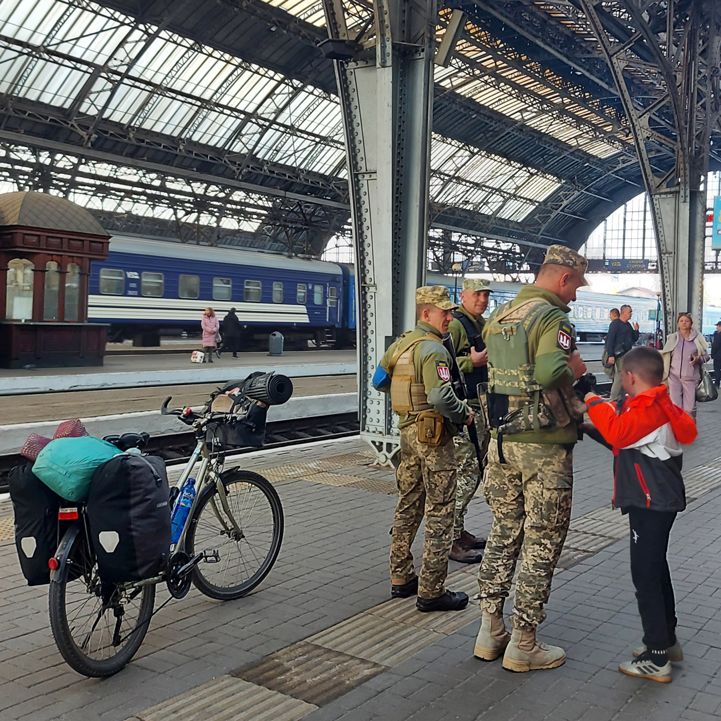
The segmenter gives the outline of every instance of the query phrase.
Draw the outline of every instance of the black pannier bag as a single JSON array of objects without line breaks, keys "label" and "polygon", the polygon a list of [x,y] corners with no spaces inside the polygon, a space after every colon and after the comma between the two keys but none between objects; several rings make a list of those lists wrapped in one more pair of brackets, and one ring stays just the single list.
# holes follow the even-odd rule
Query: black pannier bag
[{"label": "black pannier bag", "polygon": [[58,543],[58,511],[64,501],[32,473],[32,464],[28,463],[13,468],[9,475],[9,490],[14,510],[16,548],[22,572],[30,586],[48,584],[50,580],[48,561],[56,552]]},{"label": "black pannier bag", "polygon": [[168,484],[165,463],[160,457],[125,453],[111,459],[96,469],[92,480],[87,505],[87,511],[92,545],[97,557],[100,576],[103,581],[117,583],[145,580],[159,574],[165,567],[169,555],[171,531]]}]

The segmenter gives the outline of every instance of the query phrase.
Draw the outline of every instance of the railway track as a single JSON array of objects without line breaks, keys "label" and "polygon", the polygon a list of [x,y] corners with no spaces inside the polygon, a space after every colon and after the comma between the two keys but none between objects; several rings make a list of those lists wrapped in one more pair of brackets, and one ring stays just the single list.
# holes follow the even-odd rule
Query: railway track
[{"label": "railway track", "polygon": [[[268,423],[264,448],[280,448],[315,440],[327,440],[359,434],[359,423],[355,413],[341,414],[273,422]],[[192,432],[151,436],[147,450],[163,457],[169,466],[185,462],[195,444]],[[16,453],[0,455],[0,493],[6,493],[8,489],[8,475],[11,468],[24,461],[23,457]],[[610,383],[599,382],[597,388],[600,393],[610,391]],[[258,450],[254,448],[233,449],[233,454],[240,454]]]},{"label": "railway track", "polygon": [[[359,434],[359,424],[355,413],[328,416],[267,423],[265,449],[282,448],[315,440],[323,441],[355,435]],[[164,458],[167,465],[174,465],[186,462],[195,444],[193,432],[151,436],[147,450]],[[23,457],[16,453],[0,455],[0,493],[8,493],[8,476],[10,469],[25,461]],[[257,448],[239,448],[232,451],[234,455],[253,451]]]}]

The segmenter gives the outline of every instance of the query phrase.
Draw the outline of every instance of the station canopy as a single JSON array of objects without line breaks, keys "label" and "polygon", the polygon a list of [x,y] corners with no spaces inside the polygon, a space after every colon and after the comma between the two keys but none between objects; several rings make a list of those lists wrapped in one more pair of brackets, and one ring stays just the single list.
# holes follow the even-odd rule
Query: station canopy
[{"label": "station canopy", "polygon": [[[0,182],[3,190],[39,190],[60,194],[92,210],[107,230],[319,256],[331,237],[350,235],[349,204],[342,121],[332,64],[317,47],[327,36],[321,0],[218,0],[209,4],[188,0],[4,0],[0,5],[0,96],[4,105],[0,136]],[[586,23],[571,2],[530,1],[441,3],[438,33],[441,39],[455,4],[467,12],[466,27],[447,65],[435,68],[435,97],[431,164],[431,248],[438,267],[444,271],[459,254],[494,271],[558,240],[579,248],[593,228],[623,202],[644,191],[633,144],[610,74]],[[352,29],[367,27],[373,8],[364,0],[344,0]],[[673,166],[673,153],[661,145],[654,161],[661,168]],[[651,96],[659,91],[640,74],[637,92]]]}]

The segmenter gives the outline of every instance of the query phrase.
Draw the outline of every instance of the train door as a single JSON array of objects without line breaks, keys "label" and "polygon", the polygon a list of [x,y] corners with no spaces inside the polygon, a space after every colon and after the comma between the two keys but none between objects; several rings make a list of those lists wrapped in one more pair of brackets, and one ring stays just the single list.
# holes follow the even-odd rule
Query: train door
[{"label": "train door", "polygon": [[326,286],[326,323],[335,325],[336,323],[338,303],[338,291],[336,286],[329,283]]}]

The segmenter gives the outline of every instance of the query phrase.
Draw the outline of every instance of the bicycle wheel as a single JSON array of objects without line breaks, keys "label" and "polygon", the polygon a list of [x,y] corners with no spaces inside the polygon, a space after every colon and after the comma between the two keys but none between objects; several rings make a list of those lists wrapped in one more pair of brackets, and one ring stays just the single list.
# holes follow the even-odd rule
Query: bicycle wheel
[{"label": "bicycle wheel", "polygon": [[191,519],[185,546],[190,556],[200,552],[206,553],[206,558],[193,571],[193,584],[205,595],[215,599],[228,600],[243,597],[260,584],[270,571],[278,555],[281,546],[284,527],[283,509],[279,496],[268,480],[257,474],[248,471],[232,470],[222,476],[227,498],[228,506],[235,523],[230,520],[223,506],[215,484],[209,485],[204,489]]},{"label": "bicycle wheel", "polygon": [[73,541],[67,554],[68,572],[59,580],[51,581],[49,589],[49,613],[52,632],[58,649],[67,663],[79,673],[89,677],[108,677],[120,671],[131,659],[139,648],[146,634],[153,611],[155,592],[155,585],[109,584],[100,581],[96,559],[89,549],[86,535],[81,531]]}]

